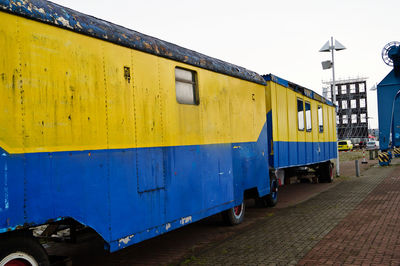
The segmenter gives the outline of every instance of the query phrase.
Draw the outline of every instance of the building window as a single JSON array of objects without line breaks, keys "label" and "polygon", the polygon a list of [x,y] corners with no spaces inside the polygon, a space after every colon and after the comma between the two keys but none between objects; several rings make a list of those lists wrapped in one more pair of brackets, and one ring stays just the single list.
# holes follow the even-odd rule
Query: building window
[{"label": "building window", "polygon": [[347,100],[342,100],[342,109],[347,109]]},{"label": "building window", "polygon": [[366,123],[367,122],[367,118],[366,113],[362,113],[360,116],[360,120],[362,120],[359,122],[363,123]]},{"label": "building window", "polygon": [[357,124],[357,114],[352,114],[351,116],[352,124]]},{"label": "building window", "polygon": [[175,78],[176,96],[177,102],[181,104],[195,105],[199,105],[199,98],[197,82],[196,72],[180,68],[175,68]]},{"label": "building window", "polygon": [[297,99],[298,118],[298,130],[304,131],[304,113],[303,100],[299,99]]},{"label": "building window", "polygon": [[347,115],[343,115],[342,118],[342,124],[348,124],[348,119]]},{"label": "building window", "polygon": [[359,86],[359,92],[365,92],[365,83],[360,83],[358,84]]},{"label": "building window", "polygon": [[350,101],[351,105],[352,110],[353,109],[357,108],[356,100],[354,99],[353,99]]},{"label": "building window", "polygon": [[341,85],[341,94],[347,94],[347,85]]},{"label": "building window", "polygon": [[360,108],[365,108],[366,106],[366,99],[365,98],[361,98],[360,101]]},{"label": "building window", "polygon": [[309,102],[305,102],[305,107],[306,123],[306,131],[309,132],[312,130],[311,115],[311,106]]},{"label": "building window", "polygon": [[[323,131],[323,111],[322,106],[318,106],[318,118],[319,132],[322,133]],[[338,121],[337,122],[338,124]]]},{"label": "building window", "polygon": [[336,123],[339,124],[340,124],[339,114],[338,116],[337,114],[336,119]]},{"label": "building window", "polygon": [[356,85],[354,84],[350,84],[350,93],[356,93]]}]

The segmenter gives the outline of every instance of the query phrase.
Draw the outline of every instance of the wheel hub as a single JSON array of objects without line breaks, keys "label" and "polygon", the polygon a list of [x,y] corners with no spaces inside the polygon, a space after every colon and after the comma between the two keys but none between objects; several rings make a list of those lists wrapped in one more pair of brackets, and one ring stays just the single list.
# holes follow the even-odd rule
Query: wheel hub
[{"label": "wheel hub", "polygon": [[38,266],[38,264],[33,257],[23,252],[16,252],[7,256],[2,260],[0,262],[0,266]]}]

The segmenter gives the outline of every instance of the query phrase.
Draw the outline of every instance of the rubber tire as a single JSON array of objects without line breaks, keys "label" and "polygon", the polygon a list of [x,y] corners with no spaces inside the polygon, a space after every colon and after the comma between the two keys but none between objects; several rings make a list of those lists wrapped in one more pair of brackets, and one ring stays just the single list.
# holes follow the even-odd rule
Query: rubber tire
[{"label": "rubber tire", "polygon": [[0,262],[6,257],[11,254],[17,252],[22,252],[27,254],[34,258],[38,265],[43,266],[50,266],[49,258],[46,251],[43,247],[35,238],[28,236],[5,236],[0,239]]},{"label": "rubber tire", "polygon": [[222,216],[225,223],[228,225],[232,226],[237,225],[243,222],[245,213],[245,205],[244,200],[241,204],[241,211],[239,216],[235,215],[235,207],[229,209],[223,212],[222,211]]},{"label": "rubber tire", "polygon": [[318,169],[318,181],[321,183],[332,183],[334,178],[333,163],[329,162],[327,163],[321,164],[319,168]]},{"label": "rubber tire", "polygon": [[271,183],[271,189],[273,185],[276,186],[276,192],[272,192],[269,194],[259,198],[256,201],[257,206],[262,207],[275,207],[278,202],[278,187],[279,187],[277,179],[273,179]]}]

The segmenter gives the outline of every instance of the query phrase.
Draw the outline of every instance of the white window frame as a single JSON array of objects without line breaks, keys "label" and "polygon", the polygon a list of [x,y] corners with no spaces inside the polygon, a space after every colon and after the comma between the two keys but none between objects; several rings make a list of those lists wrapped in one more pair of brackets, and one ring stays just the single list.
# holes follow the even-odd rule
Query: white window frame
[{"label": "white window frame", "polygon": [[[311,132],[312,130],[312,116],[311,107],[311,103],[307,101],[305,101],[304,108],[305,112],[306,126],[306,130],[307,132]],[[309,106],[309,108],[307,111],[307,106]]]},{"label": "white window frame", "polygon": [[[305,120],[304,103],[303,99],[297,98],[297,109],[298,115],[297,113],[298,126],[298,130],[300,131],[304,131],[305,129]],[[299,104],[301,101],[301,110],[299,110]]]},{"label": "white window frame", "polygon": [[199,105],[199,94],[198,89],[197,74],[195,71],[179,67],[175,67],[175,85],[176,99],[179,104],[194,105]]},{"label": "white window frame", "polygon": [[318,119],[319,133],[323,133],[323,109],[321,105],[318,105]]}]

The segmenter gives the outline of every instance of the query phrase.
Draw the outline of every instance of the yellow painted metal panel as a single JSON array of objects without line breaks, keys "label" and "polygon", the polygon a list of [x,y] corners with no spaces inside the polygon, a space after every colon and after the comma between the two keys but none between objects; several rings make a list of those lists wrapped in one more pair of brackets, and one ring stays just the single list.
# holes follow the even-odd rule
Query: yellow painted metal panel
[{"label": "yellow painted metal panel", "polygon": [[[136,87],[134,89],[134,84],[136,80],[132,78],[136,70],[132,64],[132,54],[129,49],[112,44],[103,42],[102,47],[104,70],[105,97],[106,101],[105,104],[107,109],[106,116],[107,133],[108,139],[107,143],[109,148],[126,148],[135,146],[136,141],[135,126],[134,91]],[[140,124],[139,127],[143,128]],[[125,70],[127,75],[125,76]]]},{"label": "yellow painted metal panel", "polygon": [[311,107],[312,125],[312,133],[311,131],[312,137],[312,142],[317,142],[319,141],[318,136],[319,129],[318,122],[318,102],[314,101],[311,101]]},{"label": "yellow painted metal panel", "polygon": [[[7,51],[0,60],[0,72],[2,76],[0,91],[1,98],[0,125],[4,130],[0,131],[0,145],[11,153],[64,151],[115,148],[124,148],[223,143],[253,142],[257,140],[266,121],[265,86],[187,65],[102,41],[48,25],[0,12],[0,25],[1,31],[0,50]],[[175,97],[175,81],[174,70],[178,66],[197,71],[200,100],[199,106],[178,104]],[[125,67],[129,67],[130,81],[125,76]]]},{"label": "yellow painted metal panel", "polygon": [[267,82],[268,86],[267,89],[270,89],[271,93],[271,98],[272,118],[272,127],[273,137],[273,141],[277,141],[279,140],[278,131],[277,112],[276,113],[277,107],[277,102],[276,89],[278,85],[277,84],[272,82]]},{"label": "yellow painted metal panel", "polygon": [[21,102],[24,138],[23,147],[26,152],[33,151],[37,152],[44,151],[76,150],[93,148],[102,149],[107,147],[107,134],[105,112],[104,73],[103,69],[102,50],[99,42],[95,42],[89,38],[81,38],[76,34],[68,33],[68,38],[64,38],[65,33],[59,29],[18,17],[20,28],[19,34],[22,44],[20,62],[22,66],[21,79],[23,90],[21,97]]},{"label": "yellow painted metal panel", "polygon": [[[335,141],[336,129],[334,121],[335,117],[334,107],[328,105],[307,97],[288,88],[274,82],[268,82],[266,87],[267,93],[267,106],[271,106],[273,125],[273,141],[293,142],[297,141],[302,142],[322,142]],[[303,102],[303,106],[306,101],[310,103],[311,107],[311,114],[312,128],[311,132],[303,131],[298,131],[297,103],[297,99],[301,99]],[[323,106],[323,114],[324,132],[319,134],[318,116],[318,105]],[[304,124],[306,121],[304,116],[304,118]]]},{"label": "yellow painted metal panel", "polygon": [[289,135],[289,139],[292,140],[297,140],[297,131],[298,133],[297,127],[298,129],[297,120],[297,96],[295,92],[291,90],[287,90],[288,99],[287,103],[288,113],[288,121]]},{"label": "yellow painted metal panel", "polygon": [[0,49],[1,53],[0,66],[0,84],[1,88],[0,93],[0,145],[6,149],[10,149],[12,147],[18,147],[18,151],[22,153],[23,140],[21,112],[21,98],[22,84],[20,80],[21,71],[21,67],[19,63],[20,52],[20,46],[22,45],[18,37],[19,26],[16,18],[7,14],[7,20],[3,19],[0,13]]},{"label": "yellow painted metal panel", "polygon": [[276,127],[277,125],[278,132],[277,132],[279,139],[288,139],[288,131],[289,127],[288,118],[288,109],[289,107],[287,101],[287,90],[285,87],[281,86],[277,86],[276,91],[276,99],[277,105],[276,103],[277,122]]},{"label": "yellow painted metal panel", "polygon": [[134,102],[137,145],[139,147],[146,147],[163,146],[163,126],[162,93],[160,95],[158,58],[141,52],[133,52],[132,62],[133,61]]}]

